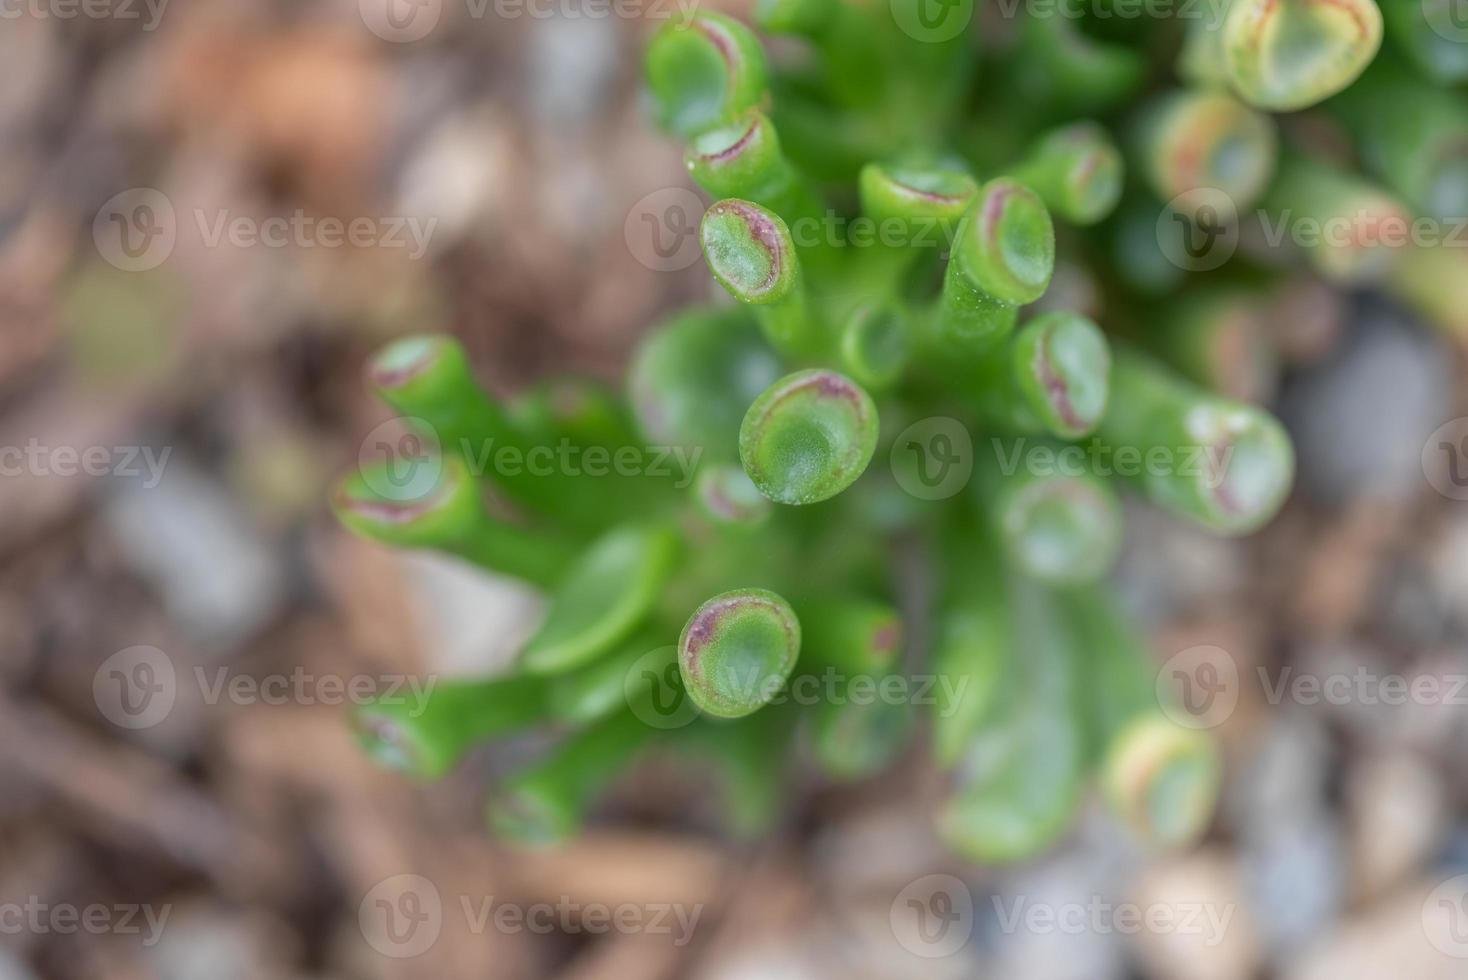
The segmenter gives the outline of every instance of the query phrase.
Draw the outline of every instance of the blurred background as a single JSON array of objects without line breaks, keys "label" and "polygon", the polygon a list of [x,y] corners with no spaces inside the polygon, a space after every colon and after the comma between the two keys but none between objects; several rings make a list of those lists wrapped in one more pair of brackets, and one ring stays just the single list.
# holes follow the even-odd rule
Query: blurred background
[{"label": "blurred background", "polygon": [[[443,558],[388,551],[347,536],[323,506],[331,478],[354,465],[390,412],[368,396],[361,369],[371,351],[408,330],[448,330],[465,341],[487,386],[508,395],[553,372],[616,379],[630,347],[656,317],[711,292],[701,261],[647,231],[692,198],[677,144],[648,125],[640,91],[640,46],[675,4],[476,3],[471,0],[113,1],[0,2],[0,844],[0,978],[177,978],[902,978],[1460,978],[1468,961],[1468,506],[1455,455],[1468,431],[1461,344],[1383,301],[1302,282],[1270,319],[1293,345],[1275,400],[1300,445],[1301,484],[1282,517],[1254,539],[1219,541],[1141,506],[1131,508],[1121,587],[1155,638],[1160,663],[1222,685],[1229,789],[1210,838],[1194,853],[1147,859],[1090,809],[1060,851],[1027,868],[979,869],[953,860],[928,828],[932,780],[919,754],[873,784],[801,792],[781,833],[754,844],[725,841],[688,772],[641,771],[611,797],[586,838],[547,855],[500,848],[481,826],[482,791],[510,749],[489,749],[444,783],[424,786],[378,770],[354,746],[344,718],[354,693],[429,675],[484,674],[504,662],[537,620],[536,596]],[[145,711],[118,701],[118,675],[168,693]]]}]

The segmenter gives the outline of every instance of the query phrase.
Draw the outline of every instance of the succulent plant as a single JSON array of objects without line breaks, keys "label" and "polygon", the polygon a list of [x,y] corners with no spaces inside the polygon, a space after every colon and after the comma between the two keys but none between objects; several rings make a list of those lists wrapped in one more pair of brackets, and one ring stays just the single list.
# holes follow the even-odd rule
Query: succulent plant
[{"label": "succulent plant", "polygon": [[[1272,292],[1320,275],[1341,283],[1380,282],[1446,322],[1463,321],[1448,286],[1418,271],[1411,252],[1353,238],[1286,250],[1239,235],[1250,214],[1327,222],[1440,216],[1463,204],[1465,102],[1442,84],[1465,76],[1462,52],[1443,48],[1402,5],[1384,20],[1372,0],[1238,0],[1203,5],[1214,17],[1178,25],[1151,13],[1117,31],[1096,19],[1019,10],[1012,30],[943,31],[908,1],[760,0],[754,13],[762,29],[798,39],[777,61],[743,22],[710,12],[666,24],[649,42],[646,70],[656,121],[686,142],[688,174],[710,197],[696,233],[722,300],[682,311],[651,330],[631,360],[626,394],[496,401],[473,381],[463,349],[448,336],[409,337],[373,361],[372,385],[436,453],[352,474],[334,499],[349,529],[392,546],[438,549],[546,590],[546,616],[506,677],[441,683],[419,715],[373,704],[356,719],[363,742],[383,762],[426,777],[446,773],[472,744],[530,727],[555,734],[554,749],[492,790],[491,822],[499,834],[536,844],[573,834],[615,775],[645,750],[696,757],[718,781],[732,829],[757,834],[781,813],[789,767],[810,764],[834,781],[869,777],[918,744],[945,779],[934,821],[956,851],[985,862],[1033,856],[1064,834],[1091,785],[1145,842],[1182,846],[1206,830],[1222,777],[1212,734],[1183,725],[1159,693],[1152,656],[1105,583],[1121,545],[1123,491],[1219,534],[1248,534],[1272,519],[1291,489],[1294,452],[1265,406],[1278,367],[1262,318]],[[1287,136],[1270,113],[1315,107],[1313,124],[1358,147],[1365,172]],[[628,465],[571,467],[549,450],[570,448]],[[1230,233],[1238,250],[1205,267],[1205,246]],[[697,472],[667,473],[650,461],[675,450]],[[1176,70],[1154,56],[1172,44]]]}]

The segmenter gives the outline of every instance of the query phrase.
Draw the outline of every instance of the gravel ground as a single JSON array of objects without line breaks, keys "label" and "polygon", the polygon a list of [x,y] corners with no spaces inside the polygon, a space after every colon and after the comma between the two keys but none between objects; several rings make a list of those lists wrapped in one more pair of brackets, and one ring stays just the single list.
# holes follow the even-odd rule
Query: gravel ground
[{"label": "gravel ground", "polygon": [[[444,559],[391,553],[346,536],[323,510],[326,488],[388,415],[361,385],[363,358],[386,339],[411,329],[447,329],[464,339],[485,382],[506,394],[553,370],[614,379],[630,345],[657,315],[708,292],[703,268],[651,269],[626,234],[645,196],[687,186],[677,148],[646,125],[635,66],[648,23],[610,18],[475,17],[476,4],[429,3],[441,17],[424,39],[394,44],[368,0],[240,3],[200,0],[151,18],[21,16],[0,28],[0,447],[34,447],[0,482],[0,978],[233,978],[870,978],[1003,976],[1012,980],[1461,978],[1468,958],[1468,654],[1468,497],[1445,471],[1466,397],[1461,347],[1369,296],[1333,300],[1343,319],[1286,369],[1278,404],[1300,447],[1300,488],[1282,516],[1260,537],[1227,543],[1132,506],[1121,588],[1154,635],[1160,661],[1216,647],[1237,678],[1220,725],[1230,772],[1222,814],[1202,849],[1144,859],[1093,805],[1062,849],[1035,866],[997,871],[955,863],[927,829],[933,776],[916,763],[859,788],[804,787],[781,834],[754,845],[725,841],[703,809],[697,773],[653,767],[614,793],[588,837],[554,854],[519,854],[496,846],[479,819],[484,785],[529,746],[494,746],[440,785],[418,785],[373,768],[352,743],[342,716],[351,685],[493,670],[536,622],[537,597]],[[118,676],[169,678],[167,704],[123,711],[112,686]],[[322,247],[322,220],[369,216],[368,246]],[[250,238],[269,216],[288,218],[278,243]],[[936,945],[922,915],[947,911]]]}]

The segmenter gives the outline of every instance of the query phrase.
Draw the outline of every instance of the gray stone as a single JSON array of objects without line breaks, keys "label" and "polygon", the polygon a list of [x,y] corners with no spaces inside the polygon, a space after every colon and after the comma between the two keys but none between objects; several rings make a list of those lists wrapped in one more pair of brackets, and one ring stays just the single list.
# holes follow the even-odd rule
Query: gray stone
[{"label": "gray stone", "polygon": [[1361,303],[1343,341],[1328,358],[1296,375],[1286,387],[1280,412],[1297,445],[1300,488],[1319,500],[1334,504],[1355,498],[1408,499],[1422,488],[1421,452],[1424,441],[1452,412],[1452,360],[1444,340],[1384,303],[1372,300]]}]

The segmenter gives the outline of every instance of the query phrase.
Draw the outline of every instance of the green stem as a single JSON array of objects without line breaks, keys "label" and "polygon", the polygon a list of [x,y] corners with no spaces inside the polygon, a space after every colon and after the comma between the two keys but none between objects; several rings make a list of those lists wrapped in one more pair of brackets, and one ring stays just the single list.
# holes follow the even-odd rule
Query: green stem
[{"label": "green stem", "polygon": [[1113,211],[1120,198],[1123,182],[1123,162],[1119,151],[1104,128],[1095,122],[1084,121],[1063,126],[1046,133],[1019,162],[1007,169],[1007,175],[1033,189],[1051,212],[1074,225],[1087,226],[1101,221]]},{"label": "green stem", "polygon": [[1385,278],[1407,250],[1413,217],[1403,204],[1363,178],[1328,165],[1298,157],[1286,158],[1263,206],[1287,240],[1296,241],[1321,275],[1337,283],[1359,283]]},{"label": "green stem", "polygon": [[494,572],[518,578],[543,587],[557,581],[574,558],[575,547],[564,535],[551,531],[519,527],[493,518],[486,512],[479,491],[462,461],[454,457],[415,462],[415,475],[404,481],[395,463],[385,462],[364,468],[342,480],[332,497],[333,511],[346,528],[365,538],[399,547],[431,549],[453,554]]},{"label": "green stem", "polygon": [[818,596],[800,600],[797,606],[802,632],[802,666],[808,670],[831,669],[842,675],[884,673],[891,670],[900,660],[903,639],[901,618],[896,610],[886,603],[858,597]]},{"label": "green stem", "polygon": [[1018,434],[1050,434],[1063,439],[1077,439],[1089,434],[1099,424],[1110,398],[1111,347],[1098,326],[1087,318],[1074,313],[1058,312],[1039,315],[1025,324],[1007,344],[978,354],[963,372],[961,394],[985,421]]},{"label": "green stem", "polygon": [[1115,607],[1114,601],[1098,589],[1079,589],[1065,595],[1066,611],[1077,643],[1089,652],[1093,743],[1101,747],[1102,782],[1112,807],[1142,840],[1154,845],[1177,848],[1194,842],[1211,822],[1221,787],[1221,762],[1216,744],[1207,732],[1180,727],[1156,701],[1156,668],[1146,650]]},{"label": "green stem", "polygon": [[1206,393],[1135,351],[1121,347],[1114,354],[1113,385],[1126,396],[1113,399],[1098,430],[1098,446],[1108,450],[1106,465],[1121,474],[1136,477],[1152,500],[1223,534],[1249,533],[1271,519],[1281,505],[1293,480],[1294,460],[1292,447],[1281,425],[1263,410]]},{"label": "green stem", "polygon": [[1035,301],[1045,292],[1054,269],[1055,241],[1050,215],[1037,195],[1024,185],[1007,178],[998,178],[984,185],[976,203],[959,226],[945,275],[936,323],[942,340],[957,348],[978,351],[994,346],[1013,328],[1019,305]]},{"label": "green stem", "polygon": [[[1059,468],[1045,472],[1023,465],[1007,470],[998,461],[976,468],[976,477],[988,514],[1012,564],[1038,580],[1056,586],[1095,581],[1108,573],[1114,565],[1122,545],[1123,519],[1120,501],[1110,484],[1089,471]],[[1023,453],[1015,453],[1011,458],[1022,459]],[[1062,458],[1058,450],[1050,458]]]},{"label": "green stem", "polygon": [[960,755],[952,773],[952,789],[938,815],[938,829],[950,846],[969,859],[983,862],[1022,861],[1051,845],[1068,828],[1078,807],[1083,773],[1083,735],[1079,719],[1076,651],[1062,629],[1053,599],[1028,583],[1016,579],[1013,594],[1016,642],[1010,647],[1004,696],[997,712],[982,725]]},{"label": "green stem", "polygon": [[771,706],[752,716],[733,721],[699,720],[687,730],[686,740],[699,764],[716,775],[722,814],[730,831],[737,837],[749,839],[768,833],[775,825],[788,799],[788,772],[797,713],[791,705]]},{"label": "green stem", "polygon": [[804,359],[819,357],[829,349],[830,339],[808,308],[805,283],[790,230],[778,215],[751,202],[733,199],[718,202],[705,213],[699,229],[703,251],[713,277],[738,301],[753,306],[768,340],[775,348],[791,358]]},{"label": "green stem", "polygon": [[424,697],[397,694],[381,697],[356,709],[352,721],[360,744],[378,763],[428,779],[443,777],[474,745],[545,721],[548,713],[546,684],[537,678],[513,676],[483,680],[437,680],[426,688]]},{"label": "green stem", "polygon": [[628,711],[622,711],[571,736],[537,764],[510,777],[493,795],[487,807],[488,822],[498,835],[525,846],[549,846],[578,835],[592,803],[658,733]]},{"label": "green stem", "polygon": [[1351,129],[1368,169],[1420,213],[1441,220],[1452,220],[1468,214],[1468,109],[1455,94],[1424,83],[1400,67],[1379,62],[1361,81],[1331,103],[1338,119]]}]

